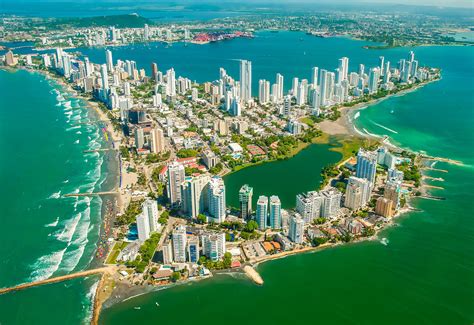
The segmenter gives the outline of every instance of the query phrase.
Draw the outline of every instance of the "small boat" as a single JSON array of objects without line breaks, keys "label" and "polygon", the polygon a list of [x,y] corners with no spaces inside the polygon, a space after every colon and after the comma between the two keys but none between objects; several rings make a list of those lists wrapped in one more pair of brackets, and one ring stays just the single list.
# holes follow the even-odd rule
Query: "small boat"
[{"label": "small boat", "polygon": [[394,110],[391,110],[390,113],[393,114],[394,112]]},{"label": "small boat", "polygon": [[140,307],[134,307],[135,310],[140,310],[142,308]]},{"label": "small boat", "polygon": [[158,302],[155,302],[156,306],[159,307],[160,306]]},{"label": "small boat", "polygon": [[382,238],[380,241],[380,243],[384,245],[385,246],[387,246],[389,242],[387,238]]}]

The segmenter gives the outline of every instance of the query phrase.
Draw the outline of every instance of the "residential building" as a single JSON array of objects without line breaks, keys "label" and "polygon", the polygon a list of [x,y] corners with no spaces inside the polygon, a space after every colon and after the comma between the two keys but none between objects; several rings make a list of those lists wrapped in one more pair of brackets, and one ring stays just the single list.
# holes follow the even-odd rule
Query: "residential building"
[{"label": "residential building", "polygon": [[147,199],[142,204],[142,213],[148,221],[149,225],[149,231],[152,232],[158,231],[158,216],[159,212],[158,211],[157,200]]},{"label": "residential building", "polygon": [[244,184],[239,191],[240,214],[240,217],[245,220],[247,220],[251,218],[252,212],[252,204],[253,192],[253,188],[251,187],[247,184]]},{"label": "residential building", "polygon": [[377,153],[375,152],[366,151],[362,149],[358,150],[357,158],[356,173],[356,177],[360,178],[364,178],[368,180],[373,184],[375,183],[376,172],[377,164]]},{"label": "residential building", "polygon": [[183,225],[179,225],[174,229],[172,233],[173,255],[174,256],[173,260],[178,263],[182,263],[186,262],[186,254],[187,242],[186,227]]},{"label": "residential building", "polygon": [[304,239],[304,221],[301,216],[297,213],[295,213],[295,215],[290,218],[289,238],[294,242],[294,243],[299,244],[303,243]]},{"label": "residential building", "polygon": [[330,189],[322,191],[320,193],[323,199],[322,202],[321,212],[321,216],[325,218],[332,218],[336,216],[340,209],[341,204],[341,200],[342,194],[338,190],[334,188],[330,188]]},{"label": "residential building", "polygon": [[257,222],[259,226],[259,230],[263,231],[265,230],[267,226],[268,210],[268,197],[266,196],[260,196],[258,199],[257,203],[256,212],[256,222]]},{"label": "residential building", "polygon": [[206,234],[202,236],[203,250],[203,254],[207,257],[213,261],[217,261],[223,258],[226,251],[225,246],[226,241],[225,238],[225,233],[219,233],[215,234]]},{"label": "residential building", "polygon": [[181,186],[181,192],[182,202],[181,206],[184,213],[190,218],[197,218],[198,214],[204,213],[207,208],[208,204],[208,188],[210,180],[210,176],[207,174],[201,174],[196,176],[187,176]]},{"label": "residential building", "polygon": [[271,196],[270,199],[269,209],[270,211],[270,227],[273,229],[278,229],[282,228],[281,204],[280,200],[278,196]]},{"label": "residential building", "polygon": [[296,195],[296,210],[302,217],[304,221],[308,224],[313,222],[313,220],[320,217],[323,198],[318,192],[314,191],[309,192]]},{"label": "residential building", "polygon": [[379,197],[377,200],[375,209],[375,213],[384,217],[392,217],[394,208],[393,210],[394,205],[392,200],[383,197]]},{"label": "residential building", "polygon": [[225,190],[225,186],[224,182],[222,178],[218,176],[214,176],[210,179],[208,191],[209,213],[214,222],[220,223],[224,221],[226,217],[226,205]]},{"label": "residential building", "polygon": [[149,221],[146,215],[142,212],[136,218],[137,227],[138,233],[138,237],[139,241],[143,242],[147,240],[150,236],[150,226]]},{"label": "residential building", "polygon": [[185,170],[184,166],[176,161],[172,161],[174,162],[169,163],[167,167],[167,196],[170,201],[171,205],[175,206],[181,204],[181,185],[185,178]]},{"label": "residential building", "polygon": [[199,253],[200,249],[199,242],[199,238],[195,236],[191,236],[188,240],[187,245],[188,243],[187,250],[188,261],[192,263],[197,263],[199,260]]}]

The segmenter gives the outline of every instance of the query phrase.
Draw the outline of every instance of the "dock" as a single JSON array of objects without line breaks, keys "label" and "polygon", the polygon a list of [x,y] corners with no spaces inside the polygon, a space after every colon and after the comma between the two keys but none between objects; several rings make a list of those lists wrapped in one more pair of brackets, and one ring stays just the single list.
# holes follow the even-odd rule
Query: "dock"
[{"label": "dock", "polygon": [[444,182],[445,180],[443,178],[439,177],[435,177],[424,175],[423,174],[422,178],[425,179],[433,181],[439,181]]},{"label": "dock", "polygon": [[117,191],[105,191],[103,192],[97,192],[79,193],[73,193],[65,194],[62,196],[67,197],[73,197],[90,196],[95,196],[112,195],[116,195],[120,193]]}]

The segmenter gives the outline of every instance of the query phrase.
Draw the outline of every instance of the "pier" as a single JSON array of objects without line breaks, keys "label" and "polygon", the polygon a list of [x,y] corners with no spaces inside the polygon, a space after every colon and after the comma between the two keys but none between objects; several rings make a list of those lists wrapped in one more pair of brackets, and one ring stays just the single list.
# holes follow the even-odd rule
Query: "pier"
[{"label": "pier", "polygon": [[115,271],[116,267],[114,266],[106,266],[108,267],[103,267],[79,272],[66,275],[49,278],[44,280],[36,281],[19,285],[12,287],[4,288],[0,289],[0,295],[15,291],[18,291],[30,288],[47,284],[60,282],[77,278],[84,277],[91,275],[107,273],[111,273]]},{"label": "pier", "polygon": [[460,166],[462,166],[464,165],[461,161],[447,158],[438,157],[434,157],[426,155],[421,155],[422,160],[423,159],[435,161],[443,162]]},{"label": "pier", "polygon": [[427,188],[438,189],[443,190],[444,188],[440,186],[437,186],[425,184],[423,186]]},{"label": "pier", "polygon": [[112,195],[116,195],[120,193],[117,191],[105,191],[103,192],[97,192],[79,193],[75,193],[65,194],[62,196],[67,197],[74,197],[89,196],[93,196]]},{"label": "pier", "polygon": [[418,197],[420,198],[432,200],[441,201],[443,201],[447,199],[443,197],[434,196],[430,195],[422,195]]},{"label": "pier", "polygon": [[259,285],[263,285],[264,282],[261,276],[260,275],[252,266],[246,265],[243,269],[246,275],[257,284]]},{"label": "pier", "polygon": [[433,181],[439,181],[444,182],[445,180],[443,178],[439,177],[433,177],[425,175],[423,175],[422,178],[425,179]]}]

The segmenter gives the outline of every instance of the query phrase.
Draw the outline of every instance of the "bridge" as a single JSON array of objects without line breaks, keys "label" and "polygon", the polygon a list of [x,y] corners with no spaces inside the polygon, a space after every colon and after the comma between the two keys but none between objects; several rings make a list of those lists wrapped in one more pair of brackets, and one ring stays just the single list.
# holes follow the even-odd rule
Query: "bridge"
[{"label": "bridge", "polygon": [[84,277],[91,275],[108,273],[111,274],[116,270],[116,266],[112,265],[113,266],[108,266],[99,268],[82,271],[74,273],[41,280],[6,288],[0,288],[0,295],[5,294],[11,292],[18,291],[38,286],[54,283],[60,282],[77,278]]}]

